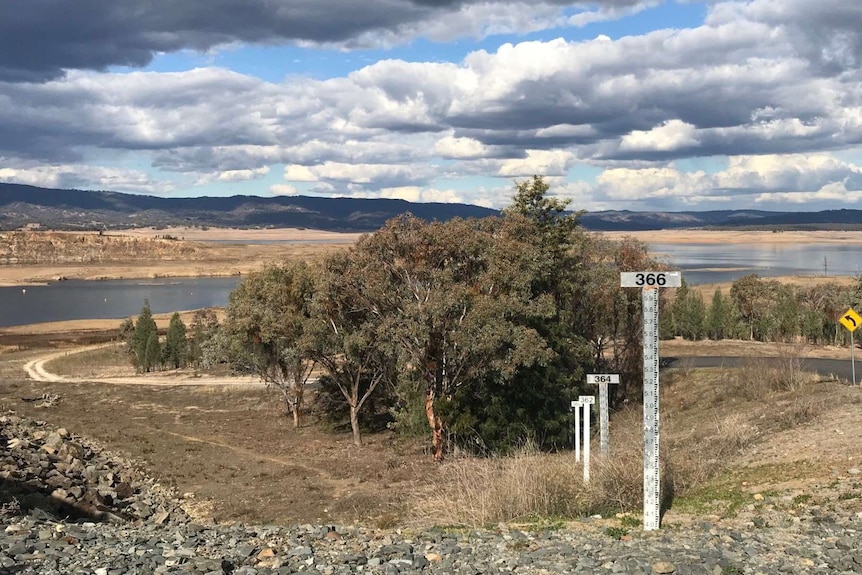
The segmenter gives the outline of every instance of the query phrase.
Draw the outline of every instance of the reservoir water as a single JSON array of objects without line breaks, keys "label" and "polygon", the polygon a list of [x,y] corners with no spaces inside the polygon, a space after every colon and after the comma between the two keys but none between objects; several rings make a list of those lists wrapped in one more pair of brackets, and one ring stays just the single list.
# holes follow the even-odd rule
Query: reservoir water
[{"label": "reservoir water", "polygon": [[239,277],[215,277],[211,278],[175,278],[152,280],[102,280],[96,281],[70,280],[41,285],[18,287],[0,287],[0,327],[76,319],[118,319],[118,325],[121,319],[138,313],[147,298],[153,313],[163,313],[226,305],[231,292],[239,282]]},{"label": "reservoir water", "polygon": [[[173,278],[153,280],[115,280],[93,281],[72,280],[52,283],[44,286],[0,287],[0,327],[76,319],[115,319],[119,320],[138,313],[145,299],[149,300],[153,314],[227,305],[229,295],[239,281],[239,277],[218,277],[214,278]],[[750,273],[766,277],[785,275],[824,275],[824,261],[827,275],[858,276],[862,267],[862,244],[674,244],[650,243],[650,250],[656,257],[682,269],[685,280],[691,285],[732,281]]]},{"label": "reservoir water", "polygon": [[688,284],[692,285],[728,282],[753,273],[763,277],[802,275],[858,276],[862,267],[862,244],[833,243],[811,244],[676,244],[650,243],[650,252],[658,258],[679,268]]}]

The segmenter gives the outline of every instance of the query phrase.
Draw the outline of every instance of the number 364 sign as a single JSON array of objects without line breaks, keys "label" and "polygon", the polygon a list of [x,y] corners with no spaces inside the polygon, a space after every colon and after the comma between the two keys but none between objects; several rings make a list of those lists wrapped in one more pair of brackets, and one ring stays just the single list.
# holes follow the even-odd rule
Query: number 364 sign
[{"label": "number 364 sign", "polygon": [[681,272],[658,272],[621,272],[621,287],[681,287]]}]

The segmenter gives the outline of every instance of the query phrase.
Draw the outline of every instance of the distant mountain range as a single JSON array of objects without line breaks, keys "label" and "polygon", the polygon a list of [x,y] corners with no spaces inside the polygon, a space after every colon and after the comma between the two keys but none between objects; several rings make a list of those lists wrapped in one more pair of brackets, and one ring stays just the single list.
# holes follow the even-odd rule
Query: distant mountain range
[{"label": "distant mountain range", "polygon": [[[102,191],[51,189],[0,182],[0,229],[9,230],[33,224],[52,229],[120,229],[134,227],[160,227],[179,226],[268,228],[291,227],[351,232],[371,231],[380,228],[387,219],[406,212],[427,220],[446,220],[456,217],[484,217],[498,215],[498,211],[473,205],[440,203],[415,203],[392,199],[327,198],[300,196],[261,197],[253,196],[170,198]],[[653,212],[609,211],[585,213],[580,222],[588,229],[599,231],[633,231],[658,229],[739,227],[782,229],[862,229],[862,210],[832,210],[816,212],[776,212],[753,210],[722,210],[715,211]]]}]

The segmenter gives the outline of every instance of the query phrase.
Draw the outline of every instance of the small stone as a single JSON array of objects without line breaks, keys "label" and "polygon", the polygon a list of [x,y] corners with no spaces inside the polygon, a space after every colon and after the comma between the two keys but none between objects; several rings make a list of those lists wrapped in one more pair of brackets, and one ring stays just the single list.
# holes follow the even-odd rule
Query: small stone
[{"label": "small stone", "polygon": [[425,555],[426,560],[427,560],[432,563],[437,563],[443,560],[441,555],[436,553],[431,552],[426,554]]},{"label": "small stone", "polygon": [[753,497],[755,501],[761,501],[765,498],[764,497],[762,494],[758,493],[753,496]]},{"label": "small stone", "polygon": [[859,468],[854,467],[848,470],[848,474],[853,475],[858,475],[861,473]]},{"label": "small stone", "polygon": [[674,573],[676,568],[673,564],[664,561],[660,561],[652,564],[652,571],[653,575],[668,575]]},{"label": "small stone", "polygon": [[268,558],[274,557],[275,553],[272,548],[267,547],[260,552],[257,556],[258,562]]}]

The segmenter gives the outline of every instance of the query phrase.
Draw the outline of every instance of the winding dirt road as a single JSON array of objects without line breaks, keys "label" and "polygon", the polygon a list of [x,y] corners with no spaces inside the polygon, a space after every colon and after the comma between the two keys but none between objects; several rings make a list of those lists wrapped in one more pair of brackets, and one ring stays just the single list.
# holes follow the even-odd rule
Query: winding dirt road
[{"label": "winding dirt road", "polygon": [[116,385],[173,386],[231,386],[263,387],[264,385],[257,377],[249,376],[216,377],[212,376],[195,376],[191,374],[141,374],[133,376],[121,377],[91,378],[78,378],[61,375],[50,372],[45,366],[51,361],[65,356],[118,345],[114,343],[82,347],[71,350],[66,350],[41,356],[26,363],[23,368],[30,379],[41,382],[58,383],[100,383]]}]

